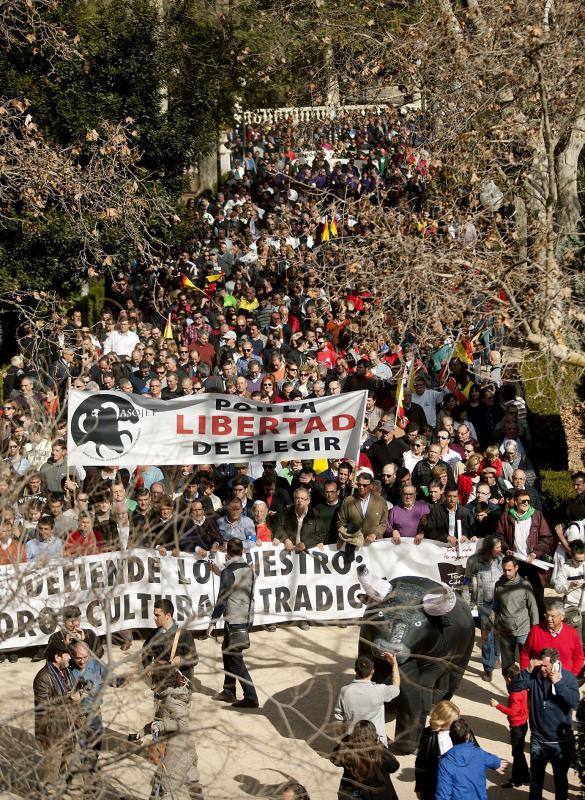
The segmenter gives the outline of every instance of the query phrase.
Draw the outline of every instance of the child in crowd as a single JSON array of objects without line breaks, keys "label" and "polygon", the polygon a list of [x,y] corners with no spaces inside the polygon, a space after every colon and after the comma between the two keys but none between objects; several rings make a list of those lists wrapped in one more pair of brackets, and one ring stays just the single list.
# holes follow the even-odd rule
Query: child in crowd
[{"label": "child in crowd", "polygon": [[[521,786],[530,782],[530,775],[524,751],[525,740],[528,726],[528,705],[527,690],[509,692],[508,705],[503,704],[494,699],[490,699],[490,705],[508,716],[513,759],[511,780],[503,784],[501,788],[511,788]],[[509,686],[516,675],[521,671],[517,664],[513,664],[502,671],[507,686]]]}]

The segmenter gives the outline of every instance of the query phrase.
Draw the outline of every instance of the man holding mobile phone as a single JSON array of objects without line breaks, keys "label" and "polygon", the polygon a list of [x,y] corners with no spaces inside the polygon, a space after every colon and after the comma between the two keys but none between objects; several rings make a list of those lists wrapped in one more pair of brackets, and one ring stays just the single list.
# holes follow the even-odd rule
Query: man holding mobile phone
[{"label": "man holding mobile phone", "polygon": [[529,722],[531,731],[530,760],[531,779],[530,783],[529,800],[541,800],[547,763],[552,764],[555,788],[555,800],[566,800],[568,793],[568,774],[573,746],[572,712],[579,702],[579,689],[577,680],[570,670],[564,669],[557,649],[545,648],[512,680],[509,691],[529,690]]}]

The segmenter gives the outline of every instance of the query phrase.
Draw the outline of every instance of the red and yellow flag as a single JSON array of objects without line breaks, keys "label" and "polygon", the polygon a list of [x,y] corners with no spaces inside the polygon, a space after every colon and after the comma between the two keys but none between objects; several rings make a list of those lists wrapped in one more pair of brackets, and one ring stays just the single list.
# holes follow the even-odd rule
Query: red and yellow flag
[{"label": "red and yellow flag", "polygon": [[219,273],[217,274],[207,275],[205,280],[209,283],[213,283],[218,281],[223,277],[223,273]]},{"label": "red and yellow flag", "polygon": [[338,235],[338,229],[335,215],[331,217],[330,229],[330,233],[332,237],[337,237]]},{"label": "red and yellow flag", "polygon": [[181,286],[183,289],[187,288],[194,289],[198,289],[195,285],[185,274],[181,273]]}]

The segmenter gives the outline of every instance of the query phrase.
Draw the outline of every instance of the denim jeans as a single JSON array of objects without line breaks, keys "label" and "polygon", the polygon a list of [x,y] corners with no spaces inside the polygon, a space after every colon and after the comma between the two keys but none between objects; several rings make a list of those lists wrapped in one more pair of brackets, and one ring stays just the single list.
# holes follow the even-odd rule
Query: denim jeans
[{"label": "denim jeans", "polygon": [[489,619],[489,614],[493,608],[493,603],[485,603],[478,609],[479,615],[480,627],[482,646],[482,662],[484,671],[489,672],[493,671],[496,659],[500,657],[500,652],[499,643],[495,635],[492,624]]},{"label": "denim jeans", "polygon": [[567,800],[568,794],[568,772],[571,760],[571,742],[542,742],[533,732],[531,736],[530,753],[530,766],[531,778],[529,796],[529,800],[541,800],[542,796],[546,767],[550,761],[553,771],[555,790],[555,800]]}]

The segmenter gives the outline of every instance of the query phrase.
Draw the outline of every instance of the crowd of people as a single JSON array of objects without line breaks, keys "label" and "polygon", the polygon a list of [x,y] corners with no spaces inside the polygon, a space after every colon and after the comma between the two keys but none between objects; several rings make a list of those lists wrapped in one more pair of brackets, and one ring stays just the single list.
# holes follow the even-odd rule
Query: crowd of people
[{"label": "crowd of people", "polygon": [[[450,221],[429,211],[427,187],[433,173],[423,131],[415,120],[390,112],[315,126],[308,142],[293,139],[287,126],[247,129],[248,154],[221,192],[188,205],[195,231],[191,248],[164,269],[130,267],[108,280],[104,308],[93,325],[79,305],[47,315],[40,338],[29,318],[17,329],[17,349],[4,376],[0,439],[0,565],[39,562],[138,547],[157,548],[162,556],[182,551],[205,557],[221,549],[228,556],[209,633],[221,616],[228,622],[223,648],[225,684],[216,699],[246,710],[260,704],[241,651],[232,647],[249,629],[254,578],[245,553],[266,543],[281,544],[292,553],[330,544],[340,548],[375,547],[377,541],[433,541],[446,545],[477,541],[476,554],[467,561],[464,595],[478,611],[484,681],[490,682],[499,663],[510,688],[510,704],[493,701],[509,717],[513,758],[512,786],[530,782],[530,800],[541,798],[546,763],[552,762],[557,800],[566,799],[573,711],[579,700],[577,680],[582,677],[585,598],[585,472],[573,474],[574,496],[559,519],[549,520],[539,493],[539,465],[534,460],[529,415],[519,382],[507,378],[503,349],[507,329],[501,317],[483,314],[474,348],[461,348],[462,331],[441,325],[439,342],[408,329],[407,298],[373,339],[366,331],[377,288],[357,282],[333,302],[321,272],[329,256],[324,235],[350,236],[368,226],[368,210],[379,205],[420,228],[421,235],[446,235],[473,246],[478,235],[472,223]],[[66,409],[69,388],[85,391],[116,390],[166,401],[207,393],[223,393],[267,405],[366,390],[367,402],[359,459],[300,460],[223,464],[68,467]],[[99,696],[104,682],[99,639],[81,627],[79,609],[67,607],[61,633],[52,637],[46,650],[0,652],[0,659],[46,661],[35,681],[38,744],[48,753],[43,780],[54,791],[70,753],[72,719],[86,719],[80,737],[82,756],[96,767],[101,739]],[[195,746],[189,724],[189,706],[197,655],[193,634],[177,625],[171,603],[155,608],[156,629],[145,644],[143,664],[152,673],[162,661],[174,669],[152,679],[156,711],[147,731],[169,741],[155,789],[179,798],[187,786],[200,793]],[[357,659],[355,689],[345,693],[337,714],[346,731],[332,758],[343,770],[340,798],[395,797],[390,775],[399,767],[386,739],[382,704],[400,691],[398,664],[392,687],[371,684],[372,664]],[[483,752],[454,703],[434,709],[417,758],[417,791],[422,798],[485,797],[485,769],[504,769],[499,759]],[[322,212],[333,196],[347,201],[349,210],[335,234]],[[283,787],[285,800],[307,796],[301,785]],[[528,720],[531,728],[530,771],[523,755]],[[133,631],[118,633],[121,650],[132,647]],[[310,164],[296,152],[309,145],[317,152]],[[559,598],[545,603],[545,585]],[[236,699],[237,678],[243,689],[244,699]]]}]

